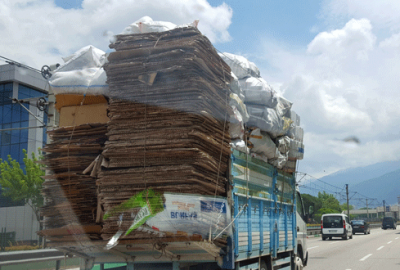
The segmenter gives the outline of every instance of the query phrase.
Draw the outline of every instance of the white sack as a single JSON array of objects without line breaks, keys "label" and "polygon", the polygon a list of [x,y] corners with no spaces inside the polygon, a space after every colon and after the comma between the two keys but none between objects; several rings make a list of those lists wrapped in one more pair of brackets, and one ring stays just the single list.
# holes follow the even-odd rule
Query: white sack
[{"label": "white sack", "polygon": [[252,62],[248,61],[245,57],[228,53],[224,52],[226,53],[219,53],[220,57],[230,66],[232,72],[236,75],[238,79],[242,79],[249,76],[260,77],[260,72],[256,65]]},{"label": "white sack", "polygon": [[238,79],[235,74],[231,71],[231,75],[233,79],[232,80],[230,85],[230,89],[232,93],[236,94],[240,99],[244,100],[244,96],[243,91],[241,87]]},{"label": "white sack", "polygon": [[108,91],[108,85],[106,84],[107,76],[102,66],[107,62],[106,53],[90,45],[79,50],[72,55],[64,58],[66,62],[58,68],[55,71],[49,80],[49,84],[54,94],[82,94],[103,95],[107,95]]},{"label": "white sack", "polygon": [[291,138],[292,139],[296,140],[300,142],[303,142],[304,132],[303,128],[302,128],[298,126],[291,125],[287,132],[287,136]]},{"label": "white sack", "polygon": [[283,97],[277,94],[276,93],[275,97],[277,101],[276,107],[275,108],[277,112],[280,116],[284,116],[285,115],[289,112],[291,108],[293,103],[289,101]]},{"label": "white sack", "polygon": [[245,142],[243,140],[239,139],[235,140],[232,140],[230,144],[230,146],[234,149],[238,150],[238,151],[249,154],[250,152],[249,148],[247,147]]},{"label": "white sack", "polygon": [[280,153],[278,149],[277,149],[275,158],[274,159],[270,159],[268,162],[275,167],[279,168],[277,169],[282,169],[284,165],[285,165],[288,160],[288,155],[287,153],[285,154]]},{"label": "white sack", "polygon": [[236,107],[232,107],[234,114],[230,116],[229,130],[231,139],[243,139],[244,133],[244,128],[242,116]]},{"label": "white sack", "polygon": [[290,110],[286,112],[285,117],[286,117],[292,120],[294,126],[300,126],[300,117],[295,111],[291,110]]},{"label": "white sack", "polygon": [[277,138],[277,143],[279,152],[285,155],[287,155],[289,151],[290,143],[290,138],[288,136],[285,136]]},{"label": "white sack", "polygon": [[290,139],[290,145],[289,150],[288,157],[294,159],[302,160],[304,156],[304,147],[303,143],[300,142],[292,139]]},{"label": "white sack", "polygon": [[247,124],[249,126],[254,126],[259,128],[262,130],[267,132],[274,138],[285,134],[289,126],[285,121],[285,118],[279,116],[274,109],[269,108],[261,106],[251,105],[246,106],[248,112],[250,116],[249,120]]},{"label": "white sack", "polygon": [[251,152],[259,154],[264,155],[269,159],[271,159],[275,158],[277,148],[275,144],[272,140],[269,135],[257,128],[251,132],[249,141],[253,144],[253,149],[252,147]]},{"label": "white sack", "polygon": [[264,79],[260,78],[253,77],[249,77],[244,79],[239,80],[242,89],[245,97],[245,102],[254,104],[263,105],[271,108],[275,108],[277,104],[277,100],[275,97],[276,93],[268,84]]},{"label": "white sack", "polygon": [[243,123],[246,123],[249,119],[249,117],[246,106],[237,94],[233,94],[231,93],[230,95],[230,99],[229,104],[232,108],[236,108],[240,113],[242,117],[243,121]]},{"label": "white sack", "polygon": [[148,16],[144,16],[127,27],[124,30],[120,35],[136,34],[143,33],[158,32],[162,32],[172,30],[179,27],[197,27],[198,21],[198,20],[195,21],[191,24],[182,25],[178,26],[170,22],[158,21],[154,21]]}]

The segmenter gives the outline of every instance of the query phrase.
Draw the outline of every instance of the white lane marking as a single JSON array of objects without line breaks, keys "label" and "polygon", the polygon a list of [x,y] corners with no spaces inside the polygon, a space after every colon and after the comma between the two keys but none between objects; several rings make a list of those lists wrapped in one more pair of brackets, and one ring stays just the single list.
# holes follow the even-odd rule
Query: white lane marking
[{"label": "white lane marking", "polygon": [[395,238],[396,241],[399,237],[396,237],[398,238]]},{"label": "white lane marking", "polygon": [[336,241],[334,242],[329,244],[333,244],[338,243],[338,241]]},{"label": "white lane marking", "polygon": [[383,246],[380,247],[376,250],[379,250],[385,247]]},{"label": "white lane marking", "polygon": [[360,261],[364,261],[373,254],[369,254],[367,255],[361,259],[360,260]]},{"label": "white lane marking", "polygon": [[312,247],[306,249],[308,250],[319,247],[320,246],[316,246]]},{"label": "white lane marking", "polygon": [[392,243],[392,241],[390,241],[386,244],[388,244]]}]

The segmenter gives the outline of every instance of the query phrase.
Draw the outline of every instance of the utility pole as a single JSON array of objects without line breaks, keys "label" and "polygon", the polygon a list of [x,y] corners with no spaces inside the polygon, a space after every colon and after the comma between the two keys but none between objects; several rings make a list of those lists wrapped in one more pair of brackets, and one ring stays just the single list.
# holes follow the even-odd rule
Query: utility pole
[{"label": "utility pole", "polygon": [[369,215],[368,206],[368,199],[366,199],[366,203],[367,213],[367,219],[369,219]]},{"label": "utility pole", "polygon": [[348,188],[348,184],[346,184],[346,189],[347,203],[347,214],[349,219],[350,219],[349,210],[349,195]]}]

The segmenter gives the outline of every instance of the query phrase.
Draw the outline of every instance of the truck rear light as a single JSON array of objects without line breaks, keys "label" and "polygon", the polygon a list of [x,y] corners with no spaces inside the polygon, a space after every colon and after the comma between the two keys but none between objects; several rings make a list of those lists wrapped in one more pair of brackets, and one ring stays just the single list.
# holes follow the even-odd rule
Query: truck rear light
[{"label": "truck rear light", "polygon": [[323,221],[321,219],[321,231],[323,228]]},{"label": "truck rear light", "polygon": [[346,229],[346,222],[347,221],[343,220],[343,228]]},{"label": "truck rear light", "polygon": [[364,228],[366,226],[361,226],[361,228]]}]

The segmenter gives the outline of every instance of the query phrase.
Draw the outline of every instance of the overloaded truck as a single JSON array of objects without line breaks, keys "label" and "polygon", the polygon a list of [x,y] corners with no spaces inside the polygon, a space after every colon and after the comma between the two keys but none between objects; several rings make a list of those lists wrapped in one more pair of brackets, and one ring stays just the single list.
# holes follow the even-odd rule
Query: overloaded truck
[{"label": "overloaded truck", "polygon": [[262,79],[256,66],[245,58],[229,54],[218,54],[207,38],[197,30],[197,23],[178,27],[170,23],[154,22],[146,16],[129,26],[109,45],[114,51],[108,54],[89,46],[64,59],[65,63],[53,71],[48,66],[42,69],[55,98],[55,106],[59,113],[59,126],[48,131],[49,141],[44,150],[46,154],[43,162],[49,167],[42,188],[47,201],[42,209],[45,228],[38,233],[47,238],[47,246],[56,248],[68,255],[81,257],[81,269],[92,269],[95,264],[126,263],[128,269],[299,269],[307,264],[308,256],[306,242],[307,237],[304,208],[296,183],[296,163],[304,154],[299,116],[291,110],[292,104],[277,93]]}]

